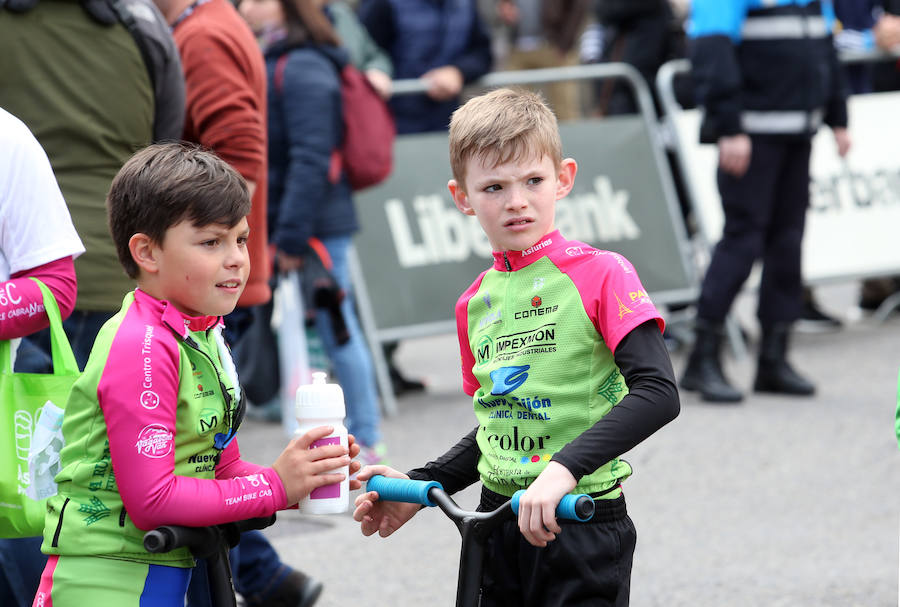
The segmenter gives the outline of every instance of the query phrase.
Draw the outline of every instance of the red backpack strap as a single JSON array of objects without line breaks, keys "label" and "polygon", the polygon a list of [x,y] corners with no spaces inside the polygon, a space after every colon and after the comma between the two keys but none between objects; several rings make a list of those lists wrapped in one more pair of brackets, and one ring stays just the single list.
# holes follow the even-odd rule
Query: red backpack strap
[{"label": "red backpack strap", "polygon": [[333,270],[333,261],[325,245],[317,237],[309,237],[307,244],[321,260],[326,270],[331,271]]},{"label": "red backpack strap", "polygon": [[277,60],[274,75],[274,85],[276,90],[280,95],[283,89],[284,72],[288,57],[288,53],[283,53]]},{"label": "red backpack strap", "polygon": [[338,147],[332,150],[329,160],[328,175],[329,182],[333,185],[338,183],[344,169],[343,164],[343,158],[341,150]]}]

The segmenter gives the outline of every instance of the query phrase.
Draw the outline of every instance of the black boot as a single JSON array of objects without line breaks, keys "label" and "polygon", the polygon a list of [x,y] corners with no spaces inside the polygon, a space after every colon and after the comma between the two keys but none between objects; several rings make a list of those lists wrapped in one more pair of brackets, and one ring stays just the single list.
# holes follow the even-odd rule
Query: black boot
[{"label": "black boot", "polygon": [[720,349],[723,336],[722,324],[713,322],[698,318],[696,322],[694,347],[689,357],[688,364],[680,383],[681,387],[687,390],[699,391],[703,400],[715,402],[731,403],[742,401],[743,395],[728,382],[723,373],[720,361]]},{"label": "black boot", "polygon": [[815,391],[815,386],[797,373],[787,361],[786,356],[790,331],[790,325],[785,323],[771,326],[763,329],[763,333],[758,362],[757,373],[753,389],[758,392],[768,392],[795,395],[812,395]]}]

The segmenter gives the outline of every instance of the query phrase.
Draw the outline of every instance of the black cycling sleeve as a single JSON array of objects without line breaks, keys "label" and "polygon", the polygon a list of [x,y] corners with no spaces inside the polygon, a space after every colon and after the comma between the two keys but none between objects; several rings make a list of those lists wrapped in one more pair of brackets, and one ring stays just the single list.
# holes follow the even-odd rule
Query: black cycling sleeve
[{"label": "black cycling sleeve", "polygon": [[409,477],[416,480],[433,480],[441,483],[445,491],[449,494],[455,493],[478,481],[479,477],[477,466],[480,452],[476,439],[477,426],[445,453],[436,459],[427,463],[424,467],[413,469],[408,472]]},{"label": "black cycling sleeve", "polygon": [[666,347],[656,321],[647,321],[630,331],[617,346],[614,357],[630,392],[601,419],[553,456],[551,461],[556,461],[565,466],[577,480],[634,447],[677,416],[680,410],[680,402],[674,374]]}]

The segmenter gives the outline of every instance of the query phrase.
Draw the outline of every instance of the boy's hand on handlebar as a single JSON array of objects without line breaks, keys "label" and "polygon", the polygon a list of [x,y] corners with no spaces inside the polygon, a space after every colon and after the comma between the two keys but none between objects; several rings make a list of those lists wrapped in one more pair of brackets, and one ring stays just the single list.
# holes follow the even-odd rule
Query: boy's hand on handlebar
[{"label": "boy's hand on handlebar", "polygon": [[561,529],[556,519],[556,508],[563,496],[571,492],[578,482],[567,468],[555,461],[551,461],[520,498],[519,505],[518,525],[521,532],[528,542],[537,547],[545,547],[549,541],[554,540]]},{"label": "boy's hand on handlebar", "polygon": [[[422,506],[415,504],[380,500],[376,491],[368,491],[357,496],[355,500],[354,520],[360,522],[363,535],[370,536],[377,531],[381,537],[387,537],[413,517]],[[365,481],[376,475],[382,475],[386,477],[408,479],[408,476],[389,467],[381,465],[364,467],[359,473],[357,477],[359,481]]]},{"label": "boy's hand on handlebar", "polygon": [[315,489],[322,486],[341,482],[344,478],[344,474],[326,472],[351,464],[350,450],[342,445],[325,445],[313,449],[309,448],[312,443],[331,434],[335,430],[330,426],[320,426],[291,441],[272,466],[281,479],[287,496],[287,506],[293,506]]}]

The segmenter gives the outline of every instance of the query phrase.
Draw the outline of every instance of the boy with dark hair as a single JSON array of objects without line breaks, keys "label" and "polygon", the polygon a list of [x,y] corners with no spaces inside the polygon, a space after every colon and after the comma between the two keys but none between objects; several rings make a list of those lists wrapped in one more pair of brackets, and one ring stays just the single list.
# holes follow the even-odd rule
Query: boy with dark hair
[{"label": "boy with dark hair", "polygon": [[247,281],[249,266],[247,243],[250,199],[246,183],[234,169],[210,152],[184,144],[162,144],[142,149],[122,167],[112,184],[107,200],[109,227],[123,266],[139,287],[126,295],[120,311],[101,328],[84,372],[72,389],[66,408],[58,494],[49,500],[42,550],[50,555],[34,604],[75,605],[182,604],[194,561],[187,549],[153,555],[143,549],[143,532],[164,524],[206,526],[271,514],[294,504],[320,486],[341,481],[344,475],[326,472],[349,464],[358,449],[351,439],[348,449],[337,444],[309,450],[310,443],[331,433],[331,427],[316,428],[290,443],[270,468],[242,461],[234,437],[243,417],[245,402],[228,348],[222,337],[222,317],[233,309]]},{"label": "boy with dark hair", "polygon": [[[529,92],[501,89],[470,100],[453,114],[450,130],[450,155],[453,177],[447,185],[459,211],[477,218],[494,249],[494,263],[462,295],[455,305],[465,393],[472,397],[478,425],[441,457],[409,473],[410,478],[439,481],[450,494],[480,479],[483,485],[479,510],[493,510],[524,488],[518,519],[498,528],[488,540],[481,605],[567,606],[576,605],[627,605],[636,532],[626,510],[621,484],[633,470],[619,457],[678,415],[679,401],[674,376],[662,336],[663,321],[644,290],[631,263],[618,254],[564,238],[554,227],[555,202],[571,192],[577,167],[573,158],[563,158],[556,118],[538,95]],[[358,495],[354,516],[365,534],[391,535],[417,512],[417,505],[377,501],[377,492]],[[570,525],[555,519],[555,508],[565,493],[590,493],[595,499],[595,515],[590,522]],[[365,467],[357,478],[365,481],[375,474],[404,477],[386,466]]]}]

